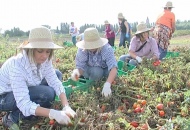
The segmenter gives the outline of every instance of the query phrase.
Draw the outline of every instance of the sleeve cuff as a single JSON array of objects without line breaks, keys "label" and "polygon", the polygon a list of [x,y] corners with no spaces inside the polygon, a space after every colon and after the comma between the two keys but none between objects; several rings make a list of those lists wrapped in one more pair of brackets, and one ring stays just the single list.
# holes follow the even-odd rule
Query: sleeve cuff
[{"label": "sleeve cuff", "polygon": [[111,71],[112,68],[118,68],[118,66],[117,65],[113,65],[107,69],[109,70],[107,71]]},{"label": "sleeve cuff", "polygon": [[36,108],[41,105],[38,104],[33,105],[31,106],[30,111],[31,115],[35,115]]},{"label": "sleeve cuff", "polygon": [[56,93],[57,96],[59,96],[62,92],[65,93],[65,90],[63,86],[59,87],[59,89]]}]

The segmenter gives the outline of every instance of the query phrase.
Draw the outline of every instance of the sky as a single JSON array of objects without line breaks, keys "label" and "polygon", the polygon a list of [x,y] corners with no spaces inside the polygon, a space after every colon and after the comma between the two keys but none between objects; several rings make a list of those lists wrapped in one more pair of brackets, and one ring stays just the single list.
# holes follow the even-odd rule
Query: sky
[{"label": "sky", "polygon": [[[145,23],[147,17],[149,17],[150,22],[155,22],[157,17],[163,10],[163,6],[166,4],[167,0],[0,0],[0,27],[3,30],[11,29],[14,27],[19,27],[22,31],[27,31],[35,27],[42,25],[50,25],[53,30],[58,26],[59,28],[61,22],[65,22],[69,23],[72,21],[76,23],[74,24],[78,27],[86,23],[93,24],[104,24],[104,21],[107,20],[112,24],[118,23],[117,17],[118,13],[122,13],[129,22],[139,22],[144,21]],[[189,6],[190,4],[190,0],[171,0],[175,8],[171,9],[175,13],[176,19],[182,20],[190,20],[190,14],[189,16],[190,10]]]}]

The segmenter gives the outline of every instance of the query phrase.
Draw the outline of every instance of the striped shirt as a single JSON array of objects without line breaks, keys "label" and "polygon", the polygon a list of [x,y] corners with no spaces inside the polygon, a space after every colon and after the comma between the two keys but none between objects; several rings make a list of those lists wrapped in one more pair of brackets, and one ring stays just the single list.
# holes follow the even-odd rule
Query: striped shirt
[{"label": "striped shirt", "polygon": [[117,63],[116,59],[114,55],[114,52],[112,48],[109,44],[107,44],[102,47],[100,52],[93,53],[87,50],[83,50],[79,48],[76,56],[76,68],[81,69],[84,71],[87,66],[93,67],[94,66],[104,68],[108,68],[108,70],[109,72],[112,68],[117,67]]},{"label": "striped shirt", "polygon": [[37,107],[40,105],[35,103],[30,100],[29,90],[28,87],[36,86],[40,84],[43,78],[45,78],[46,79],[49,86],[53,87],[53,88],[58,96],[63,92],[65,92],[61,82],[57,77],[54,68],[53,70],[52,61],[47,60],[42,64],[39,67],[39,69],[37,69],[36,65],[30,63],[25,51],[22,52],[24,53],[21,53],[16,56],[9,58],[3,65],[0,70],[0,94],[3,94],[7,92],[13,92],[16,102],[17,106],[19,109],[23,114],[25,116],[35,115],[35,111]]}]

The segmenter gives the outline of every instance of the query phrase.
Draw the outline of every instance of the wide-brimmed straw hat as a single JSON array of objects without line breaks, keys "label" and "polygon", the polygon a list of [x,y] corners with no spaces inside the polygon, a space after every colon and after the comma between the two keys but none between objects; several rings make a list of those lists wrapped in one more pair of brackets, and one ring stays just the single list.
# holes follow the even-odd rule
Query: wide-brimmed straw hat
[{"label": "wide-brimmed straw hat", "polygon": [[76,43],[76,45],[78,48],[85,49],[94,49],[99,48],[103,46],[107,43],[108,43],[108,40],[106,38],[102,38],[100,37],[97,29],[95,28],[87,28],[84,32],[84,40],[81,41]]},{"label": "wide-brimmed straw hat", "polygon": [[105,19],[104,23],[106,24],[110,24],[107,19],[106,21]]},{"label": "wide-brimmed straw hat", "polygon": [[28,47],[28,49],[37,48],[53,49],[55,49],[64,48],[62,47],[57,45],[53,42],[51,32],[48,28],[42,26],[42,27],[35,28],[31,30],[29,35],[28,44],[27,44],[21,48],[27,49]]},{"label": "wide-brimmed straw hat", "polygon": [[120,13],[118,14],[118,18],[119,18],[123,19],[124,17],[122,13]]},{"label": "wide-brimmed straw hat", "polygon": [[165,8],[174,8],[173,5],[171,1],[168,1],[164,7]]},{"label": "wide-brimmed straw hat", "polygon": [[146,24],[143,22],[141,22],[141,23],[137,25],[137,30],[135,34],[139,34],[144,32],[152,30],[149,28],[147,28]]}]

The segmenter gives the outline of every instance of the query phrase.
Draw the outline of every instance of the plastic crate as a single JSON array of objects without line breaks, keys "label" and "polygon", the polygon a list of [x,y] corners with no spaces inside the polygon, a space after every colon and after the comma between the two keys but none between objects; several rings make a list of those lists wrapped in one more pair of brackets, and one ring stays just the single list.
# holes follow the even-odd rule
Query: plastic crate
[{"label": "plastic crate", "polygon": [[118,71],[117,75],[120,76],[124,76],[122,75],[127,76],[128,74],[128,72],[125,72],[121,70],[118,70]]},{"label": "plastic crate", "polygon": [[118,61],[117,65],[118,63],[118,76],[126,75],[124,76],[128,75],[128,71],[129,72],[136,68],[137,67],[128,63],[126,63],[123,61]]},{"label": "plastic crate", "polygon": [[[77,81],[73,81],[72,79],[68,79],[67,81],[62,82],[62,84],[65,89],[65,92],[68,99],[70,95],[70,94],[76,91],[88,91],[90,86],[93,85],[93,81],[92,80],[82,79],[81,78]],[[57,101],[60,99],[56,96],[55,99]]]},{"label": "plastic crate", "polygon": [[127,71],[131,71],[137,67],[131,64],[127,63],[126,63],[123,61],[118,61],[117,66],[118,64],[118,70]]},{"label": "plastic crate", "polygon": [[178,57],[179,56],[179,52],[173,52],[171,55],[171,57]]},{"label": "plastic crate", "polygon": [[69,46],[67,47],[73,46],[73,43],[66,41],[64,42],[63,43],[64,46]]},{"label": "plastic crate", "polygon": [[169,58],[178,57],[179,56],[179,52],[170,52],[168,51],[165,58]]}]

